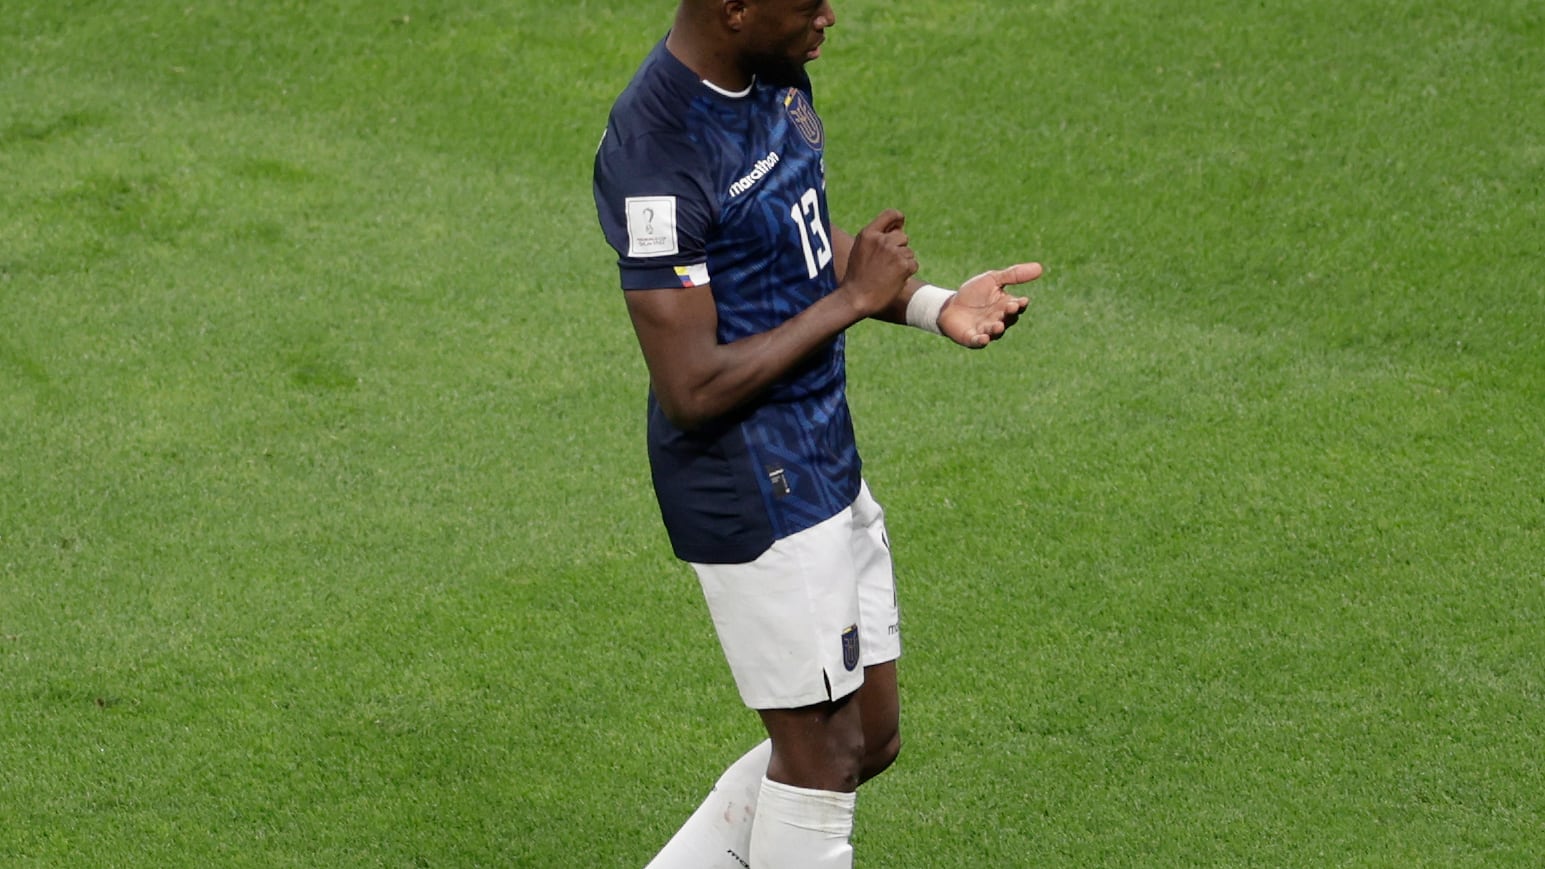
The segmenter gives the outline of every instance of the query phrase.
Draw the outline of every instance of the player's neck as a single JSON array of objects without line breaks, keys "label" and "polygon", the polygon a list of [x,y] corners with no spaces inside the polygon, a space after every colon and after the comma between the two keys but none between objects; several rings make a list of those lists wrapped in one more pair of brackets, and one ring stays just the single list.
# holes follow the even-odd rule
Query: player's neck
[{"label": "player's neck", "polygon": [[725,92],[738,92],[746,90],[752,83],[753,76],[741,68],[732,52],[696,31],[694,23],[679,16],[666,40],[666,47],[669,52],[699,77],[716,88]]}]

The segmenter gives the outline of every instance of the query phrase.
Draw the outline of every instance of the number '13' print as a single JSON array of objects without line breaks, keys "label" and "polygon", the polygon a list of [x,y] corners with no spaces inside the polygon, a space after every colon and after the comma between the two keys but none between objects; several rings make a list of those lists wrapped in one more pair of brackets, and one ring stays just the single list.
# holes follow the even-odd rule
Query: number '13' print
[{"label": "number '13' print", "polygon": [[791,207],[791,216],[799,231],[809,277],[813,279],[832,261],[833,251],[820,212],[819,200],[815,189],[811,188],[806,190],[800,200]]}]

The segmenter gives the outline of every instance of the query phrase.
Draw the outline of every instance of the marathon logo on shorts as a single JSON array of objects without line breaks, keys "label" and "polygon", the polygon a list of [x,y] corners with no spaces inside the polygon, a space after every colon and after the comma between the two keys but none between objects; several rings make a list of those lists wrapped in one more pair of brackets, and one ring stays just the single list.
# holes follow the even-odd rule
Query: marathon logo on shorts
[{"label": "marathon logo on shorts", "polygon": [[844,667],[851,672],[858,666],[860,654],[860,645],[858,629],[857,625],[852,625],[843,631],[841,637]]}]

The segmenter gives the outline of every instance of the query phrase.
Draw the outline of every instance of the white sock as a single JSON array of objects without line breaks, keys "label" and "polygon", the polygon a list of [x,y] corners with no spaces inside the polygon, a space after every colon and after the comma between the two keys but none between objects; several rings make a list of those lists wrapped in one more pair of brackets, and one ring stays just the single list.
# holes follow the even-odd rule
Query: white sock
[{"label": "white sock", "polygon": [[776,782],[763,778],[751,840],[751,869],[852,869],[853,851],[850,840],[854,822],[856,794],[805,789]]},{"label": "white sock", "polygon": [[748,869],[752,828],[761,786],[771,755],[771,743],[769,739],[757,745],[728,768],[705,800],[654,859],[646,869]]}]

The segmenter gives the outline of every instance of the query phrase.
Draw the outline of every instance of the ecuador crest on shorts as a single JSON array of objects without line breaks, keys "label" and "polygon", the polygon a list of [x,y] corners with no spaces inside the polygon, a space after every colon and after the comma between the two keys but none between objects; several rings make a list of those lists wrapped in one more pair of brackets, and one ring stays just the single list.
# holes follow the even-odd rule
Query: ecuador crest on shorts
[{"label": "ecuador crest on shorts", "polygon": [[860,653],[860,645],[859,634],[857,625],[851,625],[842,632],[841,639],[843,655],[843,664],[847,671],[854,671],[859,663]]}]

